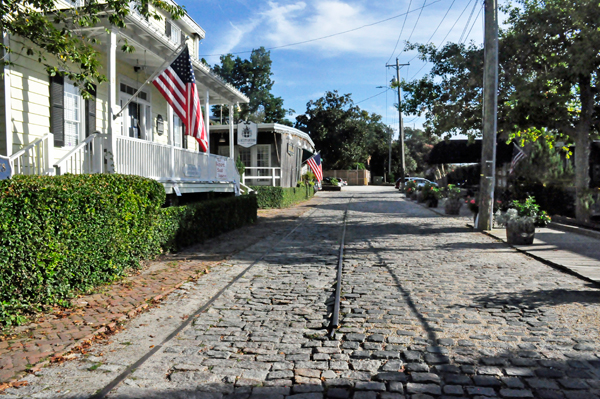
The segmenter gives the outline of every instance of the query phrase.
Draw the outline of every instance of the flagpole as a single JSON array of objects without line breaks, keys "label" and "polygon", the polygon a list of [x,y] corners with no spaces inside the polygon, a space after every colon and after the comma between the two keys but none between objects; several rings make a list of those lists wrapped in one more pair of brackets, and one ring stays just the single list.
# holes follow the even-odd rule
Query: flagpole
[{"label": "flagpole", "polygon": [[180,51],[187,45],[185,39],[182,44],[175,50],[172,56],[168,59],[149,77],[123,106],[118,113],[113,115],[113,120],[119,117],[127,106],[132,102],[147,84],[153,81],[156,76],[164,70],[167,65],[170,65],[177,56],[179,56]]}]

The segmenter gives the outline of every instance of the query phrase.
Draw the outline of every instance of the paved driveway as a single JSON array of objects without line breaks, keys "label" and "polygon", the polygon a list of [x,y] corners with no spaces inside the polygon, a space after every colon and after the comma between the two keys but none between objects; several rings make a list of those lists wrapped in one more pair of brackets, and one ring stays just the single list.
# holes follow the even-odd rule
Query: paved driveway
[{"label": "paved driveway", "polygon": [[[29,386],[5,391],[4,397],[87,398],[110,382],[156,344],[160,348],[108,395],[113,398],[279,398],[315,399],[324,397],[341,398],[535,397],[544,398],[596,398],[600,396],[599,291],[583,281],[528,258],[496,240],[465,227],[462,220],[442,217],[416,204],[403,200],[392,187],[345,187],[343,192],[320,193],[326,199],[298,222],[290,223],[288,232],[263,240],[199,281],[188,284],[159,308],[138,318],[108,344],[95,346],[91,353],[28,377]],[[326,337],[333,301],[337,256],[344,210],[349,209],[342,291],[342,326],[331,340]],[[223,294],[173,339],[162,343],[172,330],[222,288]],[[228,286],[232,279],[250,265],[245,275]]]}]

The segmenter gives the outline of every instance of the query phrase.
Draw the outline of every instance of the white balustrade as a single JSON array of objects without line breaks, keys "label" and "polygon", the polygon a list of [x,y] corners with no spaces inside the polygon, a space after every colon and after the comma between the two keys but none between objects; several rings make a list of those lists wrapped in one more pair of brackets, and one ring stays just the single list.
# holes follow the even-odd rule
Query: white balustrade
[{"label": "white balustrade", "polygon": [[105,136],[97,132],[91,135],[75,147],[60,160],[53,165],[57,175],[68,173],[75,174],[80,174],[103,173],[103,152]]},{"label": "white balustrade", "polygon": [[[233,160],[227,157],[204,153],[177,147],[173,149],[173,158],[174,171],[170,167],[171,146],[156,143],[144,140],[122,136],[116,136],[116,149],[114,159],[115,169],[117,173],[138,175],[162,181],[219,182],[228,182],[239,181],[239,176]],[[217,173],[217,161],[225,166],[221,173]]]},{"label": "white balustrade", "polygon": [[246,184],[246,180],[255,180],[257,184],[276,186],[280,185],[278,184],[278,179],[280,184],[281,174],[281,167],[245,167],[246,173],[243,174],[242,179],[242,184]]},{"label": "white balustrade", "polygon": [[47,133],[15,153],[8,157],[12,170],[13,175],[19,174],[24,175],[40,175],[53,174],[51,163],[53,160],[53,145],[54,137],[52,133]]}]

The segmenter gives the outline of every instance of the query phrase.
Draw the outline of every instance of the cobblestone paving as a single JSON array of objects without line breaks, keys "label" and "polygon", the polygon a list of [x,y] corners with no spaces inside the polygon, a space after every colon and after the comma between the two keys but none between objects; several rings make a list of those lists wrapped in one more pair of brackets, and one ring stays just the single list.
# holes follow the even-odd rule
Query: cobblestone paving
[{"label": "cobblestone paving", "polygon": [[261,240],[265,239],[271,234],[284,228],[318,201],[314,199],[293,208],[283,209],[260,210],[258,223],[235,230],[203,244],[191,247],[177,254],[170,254],[156,261],[148,262],[144,269],[120,282],[99,289],[97,293],[82,296],[72,301],[72,308],[66,309],[58,307],[32,318],[28,324],[0,332],[0,391],[2,387],[1,383],[26,374],[25,370],[55,355],[66,352],[80,340],[88,340],[104,326],[133,317],[137,313],[136,309],[150,305],[153,299],[161,297],[189,279],[195,279],[211,266],[224,261],[233,254]]},{"label": "cobblestone paving", "polygon": [[[519,254],[502,243],[467,228],[457,219],[443,218],[418,205],[400,199],[396,190],[374,187],[326,194],[327,199],[283,242],[222,295],[211,308],[136,371],[108,396],[112,398],[244,398],[311,399],[332,398],[381,399],[404,398],[600,398],[600,292],[589,284]],[[101,367],[90,367],[89,357],[45,370],[28,378],[30,386],[6,391],[5,397],[84,398],[95,392],[140,356],[136,353],[109,352],[116,344],[101,349],[105,352]],[[343,212],[351,196],[342,289],[342,326],[331,341],[326,335],[333,299],[337,256]],[[219,281],[187,286],[186,296],[202,301],[281,237],[271,237],[232,260],[231,270]],[[157,317],[163,327],[153,326],[159,336],[170,332],[167,315],[178,316],[188,305],[182,293],[178,299],[164,305],[163,315],[148,313],[139,322],[150,323]],[[127,331],[114,340],[135,339],[135,331]],[[134,344],[147,348],[149,342],[141,338]]]}]

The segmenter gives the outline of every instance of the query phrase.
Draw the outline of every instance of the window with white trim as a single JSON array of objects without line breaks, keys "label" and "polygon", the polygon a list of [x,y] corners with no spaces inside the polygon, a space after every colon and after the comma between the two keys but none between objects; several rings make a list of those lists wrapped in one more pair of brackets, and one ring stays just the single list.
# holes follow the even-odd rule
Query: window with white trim
[{"label": "window with white trim", "polygon": [[[239,150],[239,156],[242,162],[244,163],[245,167],[249,167],[253,166],[252,163],[252,159],[251,148],[239,147],[238,152]],[[252,174],[247,171],[246,173],[247,175]]]},{"label": "window with white trim", "polygon": [[69,81],[65,80],[64,85],[64,146],[73,147],[79,144],[81,133],[83,129],[82,122],[82,102],[80,93],[78,88]]},{"label": "window with white trim", "polygon": [[173,117],[173,134],[174,146],[177,147],[183,147],[183,143],[184,127],[183,122],[178,116],[174,114]]},{"label": "window with white trim", "polygon": [[168,37],[170,42],[178,46],[181,42],[181,29],[174,24],[167,20],[166,25],[166,34]]}]

